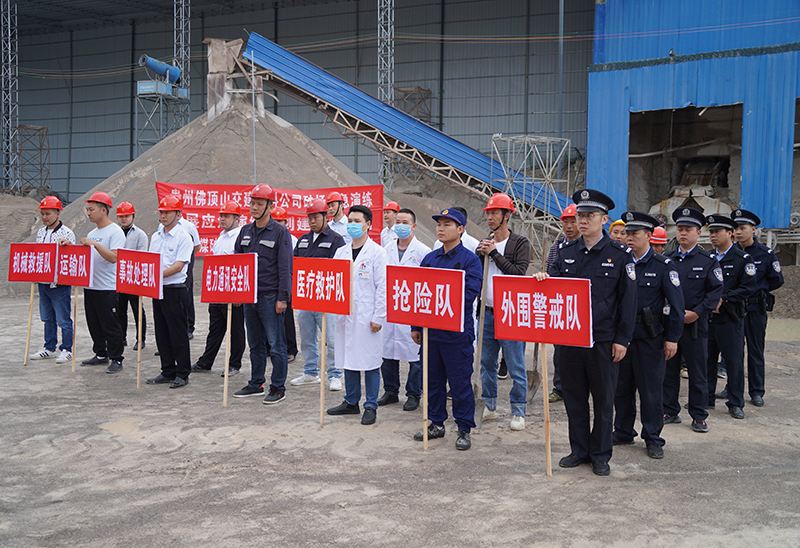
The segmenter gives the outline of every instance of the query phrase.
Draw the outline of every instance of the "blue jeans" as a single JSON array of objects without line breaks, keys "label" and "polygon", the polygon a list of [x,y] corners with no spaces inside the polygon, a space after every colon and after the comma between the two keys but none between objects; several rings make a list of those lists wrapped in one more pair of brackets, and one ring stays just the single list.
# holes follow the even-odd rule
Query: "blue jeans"
[{"label": "blue jeans", "polygon": [[[377,402],[380,385],[380,368],[372,370],[364,371],[365,397],[364,409],[377,409]],[[361,371],[344,370],[345,386],[345,401],[351,405],[357,405],[361,398]]]},{"label": "blue jeans", "polygon": [[[323,313],[297,310],[297,315],[300,331],[300,346],[305,361],[304,366],[304,375],[319,376],[318,362],[319,358],[318,341],[318,334],[321,330]],[[335,367],[334,356],[334,328],[331,316],[328,314],[326,335],[327,345],[327,354],[326,366],[328,379],[341,378],[341,370]]]},{"label": "blue jeans", "polygon": [[527,376],[524,363],[525,349],[525,343],[520,341],[498,340],[494,338],[494,318],[493,309],[487,307],[485,313],[481,367],[482,397],[488,410],[496,410],[497,392],[498,356],[501,348],[505,359],[509,375],[513,382],[510,394],[511,411],[514,416],[525,416],[527,400]]},{"label": "blue jeans", "polygon": [[[398,394],[400,389],[399,360],[390,359],[384,358],[381,367],[381,372],[383,379],[385,392],[394,394]],[[421,361],[409,362],[409,370],[407,380],[405,387],[406,392],[406,396],[410,396],[421,397],[422,381],[422,372]]]},{"label": "blue jeans", "polygon": [[288,360],[285,333],[285,327],[283,314],[277,314],[275,310],[277,295],[259,295],[256,304],[244,304],[244,311],[248,344],[250,348],[251,372],[250,386],[256,388],[265,383],[266,359],[268,354],[272,364],[270,388],[281,392],[285,391],[285,383],[288,371]]},{"label": "blue jeans", "polygon": [[73,343],[73,325],[70,312],[71,302],[70,286],[57,286],[53,288],[46,284],[38,284],[39,294],[39,310],[41,320],[44,324],[44,347],[52,352],[56,350],[57,344],[57,328],[60,327],[62,332],[62,343],[59,348],[71,352]]}]

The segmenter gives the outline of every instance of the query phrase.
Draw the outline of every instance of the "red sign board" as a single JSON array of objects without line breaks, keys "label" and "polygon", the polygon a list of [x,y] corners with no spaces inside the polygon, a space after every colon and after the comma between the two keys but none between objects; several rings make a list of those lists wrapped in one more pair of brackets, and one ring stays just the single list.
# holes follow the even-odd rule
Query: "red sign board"
[{"label": "red sign board", "polygon": [[493,285],[495,336],[498,339],[557,344],[566,346],[593,347],[591,303],[591,285],[588,279],[560,278],[549,278],[541,282],[532,277],[498,275],[493,278]]},{"label": "red sign board", "polygon": [[57,243],[11,243],[8,270],[8,282],[17,282],[51,283],[56,281],[56,262],[58,251]]},{"label": "red sign board", "polygon": [[[158,200],[171,193],[181,198],[183,202],[183,216],[197,227],[200,238],[200,249],[198,255],[210,254],[220,231],[218,223],[219,210],[227,201],[234,201],[242,207],[243,213],[240,219],[241,226],[253,221],[249,214],[250,193],[254,185],[212,184],[185,184],[156,182]],[[273,187],[276,193],[275,204],[287,210],[288,215],[287,226],[291,233],[298,237],[310,231],[305,208],[315,199],[324,199],[330,191],[336,191],[343,195],[345,210],[352,205],[364,205],[373,211],[373,221],[369,236],[379,244],[383,215],[383,185],[363,186],[308,189],[282,189]]]},{"label": "red sign board", "polygon": [[57,272],[57,283],[63,285],[83,287],[89,287],[92,275],[92,260],[91,247],[83,245],[61,245],[58,249]]},{"label": "red sign board", "polygon": [[218,303],[251,304],[257,302],[257,256],[254,252],[245,254],[208,255],[204,258],[201,294],[201,302],[208,303]]},{"label": "red sign board", "polygon": [[135,295],[157,299],[163,299],[163,293],[161,263],[161,257],[159,253],[122,249],[118,249],[116,267],[116,291],[120,293]]},{"label": "red sign board", "polygon": [[351,272],[352,264],[350,260],[301,257],[293,257],[293,286],[292,305],[293,309],[344,315],[349,315],[351,310],[350,302],[351,292]]},{"label": "red sign board", "polygon": [[465,272],[461,270],[389,265],[387,269],[387,322],[459,332],[464,331],[464,296]]}]

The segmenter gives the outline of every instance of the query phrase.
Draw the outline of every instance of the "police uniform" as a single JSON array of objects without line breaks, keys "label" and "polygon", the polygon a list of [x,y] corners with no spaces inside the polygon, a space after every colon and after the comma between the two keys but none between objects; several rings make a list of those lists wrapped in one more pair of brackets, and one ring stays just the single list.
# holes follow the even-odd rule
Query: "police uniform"
[{"label": "police uniform", "polygon": [[[747,363],[748,391],[754,405],[762,406],[765,389],[764,373],[765,369],[764,353],[767,322],[767,312],[772,310],[774,303],[774,296],[770,293],[785,284],[780,264],[774,252],[764,244],[755,240],[753,244],[743,250],[752,257],[756,270],[756,293],[748,298],[747,313],[745,320],[745,337],[747,349]],[[747,210],[737,209],[732,216],[737,224],[747,223],[757,227],[761,221],[757,215]]]},{"label": "police uniform", "polygon": [[[704,423],[708,415],[706,407],[709,395],[706,371],[708,336],[708,323],[710,316],[722,295],[722,272],[716,258],[696,244],[692,249],[685,252],[679,247],[667,255],[673,262],[678,272],[684,299],[684,309],[698,314],[698,319],[694,322],[683,325],[676,355],[667,362],[666,372],[663,389],[663,411],[667,422],[680,422],[679,415],[681,408],[679,402],[681,361],[685,362],[688,374],[688,411],[693,420],[693,428],[701,432],[708,431]],[[695,226],[700,230],[705,224],[705,217],[702,212],[692,208],[684,208],[673,211],[672,218],[678,226],[685,225]]]},{"label": "police uniform", "polygon": [[[612,454],[614,400],[619,366],[612,361],[612,345],[616,343],[628,347],[633,336],[636,313],[636,277],[635,266],[627,247],[611,240],[607,232],[603,231],[602,238],[589,249],[583,237],[561,245],[555,261],[549,270],[549,276],[590,279],[592,284],[591,298],[594,347],[584,348],[562,346],[558,352],[564,401],[568,417],[571,454],[560,461],[561,467],[572,467],[591,461],[595,472],[602,475],[608,474],[608,462]],[[598,211],[604,214],[614,207],[614,202],[607,196],[597,191],[587,189],[574,193],[573,200],[577,205],[577,212]],[[594,411],[594,423],[590,429],[588,399],[591,394]]]},{"label": "police uniform", "polygon": [[[756,285],[756,269],[751,257],[733,243],[728,249],[723,251],[717,250],[716,255],[721,267],[723,279],[722,301],[717,312],[712,313],[709,325],[709,333],[707,367],[709,407],[714,407],[717,378],[716,372],[718,359],[721,353],[727,367],[727,405],[731,414],[737,418],[743,418],[744,396],[744,321],[747,299],[755,293]],[[736,227],[732,218],[720,215],[711,215],[707,217],[709,229],[727,229],[732,230]]]},{"label": "police uniform", "polygon": [[[658,459],[665,441],[660,435],[663,427],[662,399],[665,370],[664,341],[678,343],[682,329],[684,314],[684,304],[679,275],[671,260],[656,252],[651,246],[639,260],[632,254],[635,265],[637,289],[637,304],[636,323],[632,341],[626,356],[619,364],[619,375],[615,399],[614,442],[619,443],[632,443],[637,434],[634,428],[636,416],[636,392],[638,391],[641,410],[642,436],[647,446],[649,455]],[[652,232],[657,225],[657,220],[647,214],[636,212],[626,212],[623,216],[626,232],[644,230]],[[669,307],[669,314],[663,319],[665,307]]]}]

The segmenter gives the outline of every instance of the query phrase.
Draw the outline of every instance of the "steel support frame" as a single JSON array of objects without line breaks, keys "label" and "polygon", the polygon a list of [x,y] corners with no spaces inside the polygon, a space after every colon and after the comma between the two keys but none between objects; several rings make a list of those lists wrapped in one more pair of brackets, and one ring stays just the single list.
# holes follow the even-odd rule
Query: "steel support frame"
[{"label": "steel support frame", "polygon": [[17,5],[16,0],[0,0],[0,46],[2,53],[0,72],[0,101],[2,105],[0,113],[0,128],[2,143],[2,183],[4,188],[9,191],[20,191],[19,166],[19,141],[18,136],[19,114],[18,50]]},{"label": "steel support frame", "polygon": [[160,94],[147,94],[143,95],[136,95],[136,135],[137,157],[143,153],[149,147],[156,144],[181,127],[183,120],[183,113],[188,110],[189,101],[172,96]]},{"label": "steel support frame", "polygon": [[[190,92],[191,78],[191,0],[173,0],[173,62],[181,71],[180,86]],[[189,122],[191,106],[189,101],[176,104],[175,118],[178,128],[185,126]]]},{"label": "steel support frame", "polygon": [[[378,18],[377,26],[378,38],[378,99],[389,105],[394,105],[394,84],[395,80],[394,69],[395,64],[394,41],[395,0],[378,0],[377,14]],[[381,161],[379,176],[381,182],[387,189],[391,189],[393,181],[392,165],[391,158],[384,154]]]},{"label": "steel support frame", "polygon": [[24,192],[34,188],[45,189],[49,187],[50,165],[50,151],[48,135],[48,128],[44,126],[20,125],[18,129],[19,149],[19,173],[20,189]]}]

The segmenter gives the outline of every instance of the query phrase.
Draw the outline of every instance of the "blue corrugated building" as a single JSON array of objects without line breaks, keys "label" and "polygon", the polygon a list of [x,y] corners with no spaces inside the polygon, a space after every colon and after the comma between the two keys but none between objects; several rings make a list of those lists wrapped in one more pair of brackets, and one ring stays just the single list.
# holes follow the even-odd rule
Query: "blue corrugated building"
[{"label": "blue corrugated building", "polygon": [[618,214],[628,203],[629,130],[630,113],[688,107],[709,107],[742,104],[741,206],[760,212],[764,226],[772,228],[788,227],[791,209],[793,148],[796,101],[800,93],[800,0],[596,0],[593,62],[589,76],[587,155],[587,184],[607,192],[616,200]]}]

